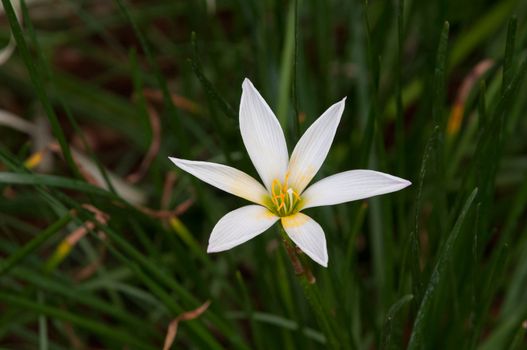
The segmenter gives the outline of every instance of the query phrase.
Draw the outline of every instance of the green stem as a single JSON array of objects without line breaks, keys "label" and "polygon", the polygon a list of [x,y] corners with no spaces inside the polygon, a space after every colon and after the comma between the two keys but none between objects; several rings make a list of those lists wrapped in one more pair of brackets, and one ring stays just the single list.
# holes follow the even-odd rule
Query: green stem
[{"label": "green stem", "polygon": [[302,287],[304,294],[316,316],[317,321],[322,330],[331,349],[340,349],[341,345],[338,340],[334,332],[336,328],[333,326],[334,321],[330,317],[329,312],[323,303],[315,283],[315,279],[306,263],[302,257],[299,257],[296,248],[289,238],[281,225],[278,225],[280,235],[284,244],[285,249],[292,265],[299,282]]},{"label": "green stem", "polygon": [[12,268],[19,262],[34,251],[44,243],[52,236],[55,234],[71,220],[71,214],[68,213],[60,219],[48,227],[25,245],[6,258],[0,266],[0,276],[6,273]]}]

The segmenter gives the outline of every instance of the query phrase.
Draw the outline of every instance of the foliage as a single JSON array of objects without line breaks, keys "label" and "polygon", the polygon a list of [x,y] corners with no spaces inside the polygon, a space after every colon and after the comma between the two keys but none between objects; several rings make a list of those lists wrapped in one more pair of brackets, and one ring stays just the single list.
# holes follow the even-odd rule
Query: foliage
[{"label": "foliage", "polygon": [[[171,320],[210,301],[209,309],[181,319],[173,348],[206,349],[316,349],[330,346],[345,349],[525,349],[527,310],[527,155],[526,86],[527,2],[517,0],[431,1],[142,1],[22,2],[22,22],[8,0],[2,0],[9,25],[2,25],[0,40],[7,42],[12,32],[17,44],[15,54],[0,70],[0,347],[26,349],[115,348],[160,349]],[[197,181],[174,167],[167,156],[217,161],[256,175],[243,147],[237,126],[237,111],[243,78],[249,76],[279,117],[291,147],[324,108],[348,95],[347,105],[333,147],[318,177],[353,168],[377,169],[411,180],[414,185],[397,193],[333,207],[308,209],[325,230],[330,258],[328,270],[311,264],[316,283],[305,295],[302,285],[309,282],[297,279],[277,231],[272,230],[231,251],[209,255],[204,250],[214,222],[243,201]]]}]

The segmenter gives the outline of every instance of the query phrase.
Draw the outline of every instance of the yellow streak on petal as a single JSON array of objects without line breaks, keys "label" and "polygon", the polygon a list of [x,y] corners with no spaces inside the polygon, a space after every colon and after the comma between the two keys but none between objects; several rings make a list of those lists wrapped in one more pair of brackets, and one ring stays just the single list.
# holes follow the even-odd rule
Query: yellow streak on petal
[{"label": "yellow streak on petal", "polygon": [[264,210],[258,217],[258,219],[261,219],[268,220],[276,218],[276,215],[269,210]]},{"label": "yellow streak on petal", "polygon": [[291,180],[292,184],[291,185],[295,188],[301,188],[303,193],[303,191],[311,181],[316,174],[315,167],[311,165],[310,165],[303,169],[302,173],[298,173],[294,179]]},{"label": "yellow streak on petal", "polygon": [[241,186],[233,186],[232,191],[233,194],[242,198],[248,199],[252,199],[253,197],[251,191],[250,191],[246,189]]},{"label": "yellow streak on petal", "polygon": [[284,228],[284,229],[300,227],[307,223],[309,219],[306,215],[299,213],[295,213],[297,214],[289,215],[291,216],[282,217],[281,221]]}]

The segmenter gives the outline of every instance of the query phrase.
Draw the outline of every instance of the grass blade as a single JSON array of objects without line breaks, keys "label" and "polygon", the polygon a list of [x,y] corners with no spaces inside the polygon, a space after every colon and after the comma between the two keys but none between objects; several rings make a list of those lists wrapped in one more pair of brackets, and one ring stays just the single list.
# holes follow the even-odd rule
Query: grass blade
[{"label": "grass blade", "polygon": [[460,233],[466,217],[470,210],[478,192],[476,187],[472,192],[466,201],[464,206],[438,257],[433,271],[426,289],[415,319],[412,332],[408,346],[408,350],[413,350],[420,349],[423,345],[423,340],[425,329],[427,325],[427,321],[430,322],[429,314],[431,311],[433,299],[436,292],[445,279],[444,273],[452,256],[454,250]]},{"label": "grass blade", "polygon": [[54,223],[49,226],[21,248],[14,253],[6,259],[2,261],[2,263],[0,266],[0,277],[6,273],[22,260],[37,249],[61,229],[69,222],[71,221],[72,217],[70,214],[67,214]]}]

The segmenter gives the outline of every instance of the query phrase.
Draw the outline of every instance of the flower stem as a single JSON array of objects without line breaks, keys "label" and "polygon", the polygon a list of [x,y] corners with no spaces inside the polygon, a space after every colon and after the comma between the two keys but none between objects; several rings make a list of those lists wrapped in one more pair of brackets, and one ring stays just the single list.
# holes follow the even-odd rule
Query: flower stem
[{"label": "flower stem", "polygon": [[304,294],[316,316],[317,321],[323,332],[330,348],[335,349],[340,349],[341,346],[334,332],[336,328],[334,325],[334,320],[330,318],[329,312],[323,303],[318,289],[315,284],[316,280],[311,271],[304,256],[299,256],[296,248],[289,238],[281,225],[278,225],[280,234],[287,254],[291,262],[294,271],[304,292]]}]

